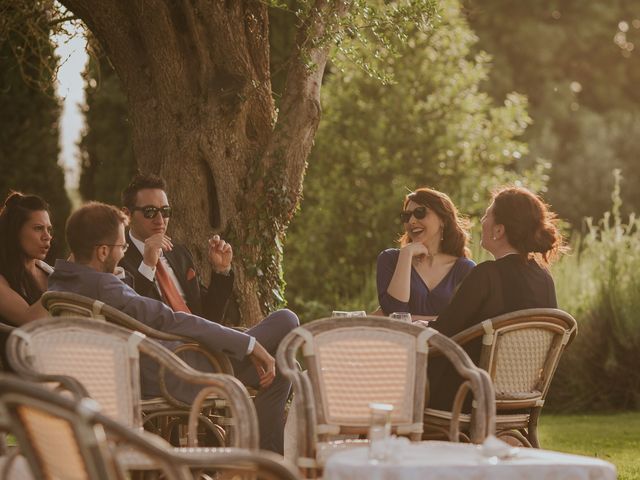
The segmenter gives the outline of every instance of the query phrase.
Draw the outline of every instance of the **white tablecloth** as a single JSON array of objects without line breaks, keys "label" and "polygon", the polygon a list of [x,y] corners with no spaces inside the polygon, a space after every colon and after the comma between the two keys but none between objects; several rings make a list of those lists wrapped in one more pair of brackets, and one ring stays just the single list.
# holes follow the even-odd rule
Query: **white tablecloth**
[{"label": "white tablecloth", "polygon": [[323,476],[324,480],[426,480],[430,479],[449,480],[548,480],[616,480],[616,470],[612,464],[595,458],[566,454],[544,450],[520,448],[515,456],[502,460],[490,459],[482,455],[476,445],[430,441],[419,443],[406,444],[393,450],[390,460],[376,463],[369,461],[367,447],[361,447],[337,453],[327,459]]}]

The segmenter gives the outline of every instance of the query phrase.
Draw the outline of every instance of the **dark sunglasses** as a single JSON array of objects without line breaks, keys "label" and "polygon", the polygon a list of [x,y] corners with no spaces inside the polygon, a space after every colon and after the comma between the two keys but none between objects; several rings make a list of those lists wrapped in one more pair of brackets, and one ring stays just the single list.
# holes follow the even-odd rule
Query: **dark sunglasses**
[{"label": "dark sunglasses", "polygon": [[157,213],[160,212],[162,218],[170,218],[172,211],[171,207],[167,206],[159,207],[147,206],[145,207],[134,207],[130,210],[135,211],[141,211],[144,218],[148,219],[152,219],[156,217]]},{"label": "dark sunglasses", "polygon": [[420,206],[411,211],[403,211],[400,213],[400,217],[403,223],[408,223],[412,215],[419,220],[425,218],[427,211],[427,207],[423,206]]}]

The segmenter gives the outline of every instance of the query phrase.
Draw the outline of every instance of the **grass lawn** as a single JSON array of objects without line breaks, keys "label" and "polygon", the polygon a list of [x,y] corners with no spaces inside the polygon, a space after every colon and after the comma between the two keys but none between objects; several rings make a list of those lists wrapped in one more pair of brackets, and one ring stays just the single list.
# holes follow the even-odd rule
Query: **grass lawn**
[{"label": "grass lawn", "polygon": [[539,436],[541,448],[601,458],[616,465],[619,480],[640,480],[640,413],[629,413],[582,415],[559,415],[551,414],[543,412],[540,421]]}]

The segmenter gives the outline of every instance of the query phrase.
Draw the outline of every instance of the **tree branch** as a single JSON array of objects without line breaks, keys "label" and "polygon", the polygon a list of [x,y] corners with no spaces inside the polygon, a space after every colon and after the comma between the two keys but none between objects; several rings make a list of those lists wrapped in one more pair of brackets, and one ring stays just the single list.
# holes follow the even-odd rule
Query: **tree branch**
[{"label": "tree branch", "polygon": [[70,21],[77,20],[79,19],[79,17],[75,15],[71,15],[63,17],[51,21],[48,23],[49,27],[53,27],[60,24]]},{"label": "tree branch", "polygon": [[283,184],[288,188],[292,203],[290,214],[293,212],[302,189],[302,182],[306,163],[321,116],[320,91],[323,76],[330,49],[326,34],[330,29],[338,26],[339,20],[347,11],[349,3],[345,0],[317,0],[310,10],[307,19],[299,26],[295,47],[288,72],[281,104],[281,111],[272,142],[268,154],[275,162],[280,155],[289,162],[284,170]]}]

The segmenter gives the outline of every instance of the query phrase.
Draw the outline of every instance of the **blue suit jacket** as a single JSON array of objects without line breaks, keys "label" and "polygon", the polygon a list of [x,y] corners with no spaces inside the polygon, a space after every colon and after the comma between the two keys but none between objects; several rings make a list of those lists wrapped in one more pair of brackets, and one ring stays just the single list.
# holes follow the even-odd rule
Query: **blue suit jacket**
[{"label": "blue suit jacket", "polygon": [[157,330],[189,337],[211,350],[220,351],[234,358],[241,359],[245,357],[250,339],[249,335],[226,327],[198,316],[181,312],[175,312],[160,301],[138,295],[135,291],[112,274],[99,272],[87,266],[62,260],[56,260],[54,272],[49,278],[48,289],[54,291],[64,291],[76,293],[87,297],[99,300],[127,314]]}]

